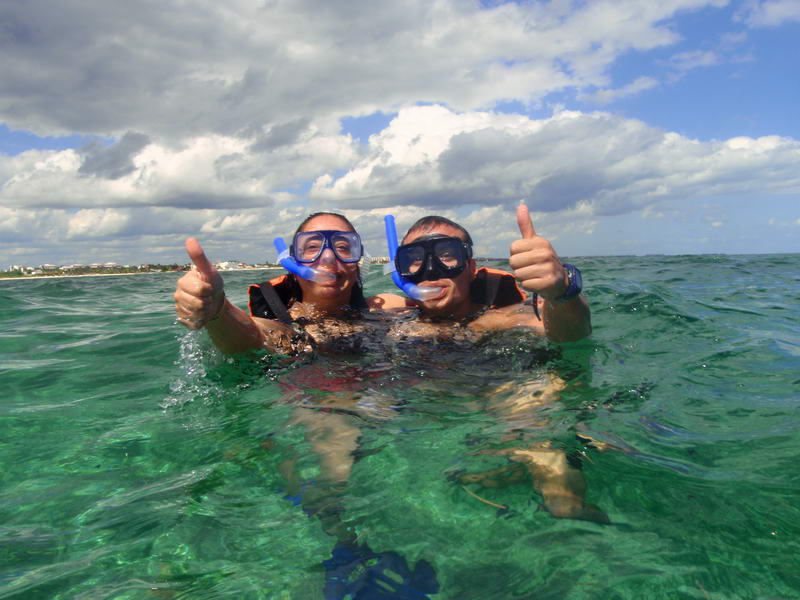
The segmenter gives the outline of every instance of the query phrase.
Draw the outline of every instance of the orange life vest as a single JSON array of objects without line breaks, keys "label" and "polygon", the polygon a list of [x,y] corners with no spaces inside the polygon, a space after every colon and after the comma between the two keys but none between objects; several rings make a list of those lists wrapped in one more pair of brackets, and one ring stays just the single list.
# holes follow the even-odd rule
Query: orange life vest
[{"label": "orange life vest", "polygon": [[527,294],[518,286],[514,277],[510,273],[497,269],[486,267],[481,267],[477,270],[475,279],[472,281],[470,291],[472,301],[492,308],[498,308],[524,302],[527,298]]},{"label": "orange life vest", "polygon": [[[290,307],[295,302],[302,301],[302,291],[294,276],[285,274],[259,284],[251,284],[248,289],[248,306],[251,316],[272,319],[278,319],[285,322],[291,320],[286,312],[286,308]],[[350,306],[356,309],[366,309],[367,305],[363,295],[361,284],[356,284],[351,291]]]}]

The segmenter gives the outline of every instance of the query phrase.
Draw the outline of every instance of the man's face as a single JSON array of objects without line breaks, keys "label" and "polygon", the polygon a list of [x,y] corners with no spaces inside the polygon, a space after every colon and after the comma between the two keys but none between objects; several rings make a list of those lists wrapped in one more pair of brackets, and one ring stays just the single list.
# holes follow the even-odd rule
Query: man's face
[{"label": "man's face", "polygon": [[[433,287],[441,290],[433,299],[417,303],[425,315],[438,316],[452,316],[458,318],[465,316],[471,311],[472,305],[470,294],[470,286],[476,271],[475,260],[469,259],[466,268],[457,276],[453,278],[443,278],[432,281],[424,281],[417,284],[422,287]],[[402,244],[408,244],[428,235],[437,234],[463,239],[460,231],[448,225],[438,225],[430,229],[413,231],[402,240]]]}]

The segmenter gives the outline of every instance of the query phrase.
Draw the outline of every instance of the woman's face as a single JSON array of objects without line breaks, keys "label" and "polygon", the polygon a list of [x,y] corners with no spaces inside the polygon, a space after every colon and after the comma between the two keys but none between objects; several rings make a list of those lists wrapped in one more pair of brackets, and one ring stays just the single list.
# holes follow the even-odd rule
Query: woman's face
[{"label": "woman's face", "polygon": [[[337,277],[333,281],[321,283],[311,281],[298,277],[298,282],[303,292],[303,301],[326,304],[332,302],[345,304],[349,302],[352,289],[358,280],[358,263],[343,263],[338,260],[330,248],[326,248],[317,260],[308,265],[316,269],[333,273]],[[316,231],[325,230],[354,231],[349,225],[339,218],[331,215],[321,215],[312,219],[302,227],[301,231]]]}]

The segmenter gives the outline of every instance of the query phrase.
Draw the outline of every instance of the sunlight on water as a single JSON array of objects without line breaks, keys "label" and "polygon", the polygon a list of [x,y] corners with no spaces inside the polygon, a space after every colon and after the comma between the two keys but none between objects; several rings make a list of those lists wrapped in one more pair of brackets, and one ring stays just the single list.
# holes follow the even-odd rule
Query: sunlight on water
[{"label": "sunlight on water", "polygon": [[[0,282],[0,374],[5,392],[0,421],[0,598],[39,599],[313,599],[330,597],[337,577],[354,586],[365,573],[414,584],[432,599],[793,598],[800,586],[797,564],[800,515],[796,467],[799,446],[800,256],[600,257],[579,259],[593,313],[594,336],[576,344],[553,346],[520,331],[499,332],[481,341],[425,343],[382,335],[383,320],[366,321],[374,330],[362,354],[335,353],[293,361],[263,353],[225,359],[202,333],[175,325],[171,299],[175,275]],[[555,519],[530,475],[525,456],[585,480],[587,509],[582,519]],[[275,275],[235,271],[224,276],[231,301],[245,307],[247,285]],[[368,294],[392,290],[387,278],[374,267],[365,278]]]},{"label": "sunlight on water", "polygon": [[205,333],[197,330],[188,330],[178,336],[179,344],[178,360],[174,364],[179,368],[181,376],[170,384],[171,395],[162,400],[161,407],[164,408],[179,405],[198,399],[209,399],[216,389],[208,384],[206,378],[205,356],[210,353]]}]

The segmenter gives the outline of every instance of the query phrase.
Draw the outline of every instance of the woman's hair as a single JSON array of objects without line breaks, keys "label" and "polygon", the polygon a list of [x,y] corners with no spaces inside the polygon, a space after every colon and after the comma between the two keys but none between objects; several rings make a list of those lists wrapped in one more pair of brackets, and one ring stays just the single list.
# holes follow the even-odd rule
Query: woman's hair
[{"label": "woman's hair", "polygon": [[337,218],[341,220],[346,224],[350,231],[356,232],[355,228],[352,224],[346,217],[342,215],[337,213],[321,211],[312,214],[302,221],[296,230],[294,235],[302,231],[303,227],[316,217],[323,216],[329,216]]},{"label": "woman's hair", "polygon": [[403,238],[404,241],[411,233],[419,231],[422,232],[427,232],[432,230],[438,226],[449,226],[461,232],[463,241],[472,246],[473,242],[470,235],[465,228],[449,219],[441,216],[430,215],[422,218],[415,222],[409,229]]}]

